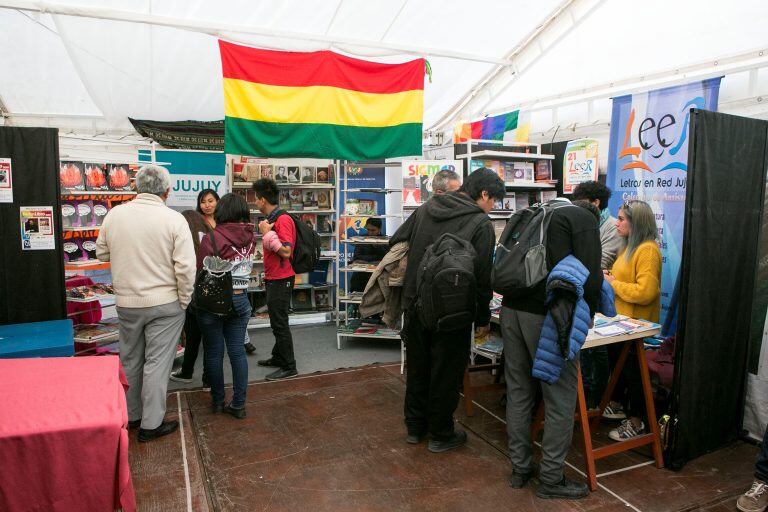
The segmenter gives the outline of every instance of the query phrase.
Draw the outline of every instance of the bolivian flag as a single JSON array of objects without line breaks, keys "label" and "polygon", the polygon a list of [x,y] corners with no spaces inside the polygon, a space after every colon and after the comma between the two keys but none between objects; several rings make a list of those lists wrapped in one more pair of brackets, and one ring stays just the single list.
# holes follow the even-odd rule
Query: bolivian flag
[{"label": "bolivian flag", "polygon": [[305,52],[290,52],[256,49],[219,41],[222,62],[225,106],[225,153],[265,157],[305,157],[368,160],[421,155],[425,60],[419,59],[400,64],[384,64],[355,59],[329,51]]}]

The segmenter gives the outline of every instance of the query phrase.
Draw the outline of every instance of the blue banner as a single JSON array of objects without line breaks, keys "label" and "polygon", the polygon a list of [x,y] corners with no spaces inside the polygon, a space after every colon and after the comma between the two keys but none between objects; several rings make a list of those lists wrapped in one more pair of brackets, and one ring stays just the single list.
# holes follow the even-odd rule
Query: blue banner
[{"label": "blue banner", "polygon": [[719,77],[699,82],[613,98],[607,178],[607,185],[614,191],[608,206],[615,217],[621,205],[628,200],[642,200],[650,204],[656,216],[663,261],[661,291],[661,323],[665,326],[664,335],[674,334],[674,322],[665,320],[674,318],[677,306],[675,286],[678,277],[683,241],[684,217],[688,151],[690,109],[695,108],[717,111],[720,81]]}]

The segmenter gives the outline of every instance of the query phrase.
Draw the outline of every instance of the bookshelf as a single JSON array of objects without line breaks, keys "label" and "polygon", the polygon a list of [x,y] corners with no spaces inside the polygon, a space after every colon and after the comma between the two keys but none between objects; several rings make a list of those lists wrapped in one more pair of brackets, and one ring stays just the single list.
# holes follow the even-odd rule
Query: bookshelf
[{"label": "bookshelf", "polygon": [[331,267],[336,260],[338,249],[335,233],[336,218],[335,199],[337,192],[336,165],[332,160],[295,158],[271,159],[232,155],[227,155],[227,164],[232,171],[228,173],[232,192],[241,195],[246,199],[257,234],[257,247],[248,292],[254,314],[249,323],[249,328],[269,327],[269,321],[266,312],[266,295],[264,287],[263,248],[257,226],[264,216],[255,206],[256,198],[252,183],[261,178],[275,179],[280,193],[278,207],[301,221],[310,223],[321,238],[323,250],[318,267],[314,272],[297,275],[291,302],[290,325],[328,322],[335,309],[336,282]]},{"label": "bookshelf", "polygon": [[[356,224],[362,224],[369,219],[404,219],[403,213],[380,212],[378,206],[386,203],[386,195],[402,193],[402,188],[349,186],[350,171],[360,169],[383,169],[402,166],[399,162],[380,163],[346,162],[340,166],[339,185],[336,208],[339,212],[339,227],[336,231],[337,243],[339,248],[336,269],[336,281],[340,286],[336,302],[337,348],[342,349],[342,340],[365,339],[401,340],[401,372],[404,359],[404,347],[399,330],[386,328],[382,325],[369,324],[360,318],[350,318],[362,301],[362,292],[349,292],[353,274],[360,273],[366,275],[366,280],[376,269],[375,265],[352,262],[349,255],[349,250],[361,245],[371,245],[386,248],[389,242],[389,236],[369,237],[365,235],[355,236],[348,236],[349,229]],[[361,194],[378,199],[359,199]],[[341,194],[344,194],[344,205],[341,204]]]}]

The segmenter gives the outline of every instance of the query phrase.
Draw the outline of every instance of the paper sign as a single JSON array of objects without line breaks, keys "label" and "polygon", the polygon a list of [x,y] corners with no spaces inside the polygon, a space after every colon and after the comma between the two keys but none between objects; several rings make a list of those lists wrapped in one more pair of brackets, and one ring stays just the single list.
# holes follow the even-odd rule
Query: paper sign
[{"label": "paper sign", "polygon": [[597,140],[584,138],[568,142],[565,152],[563,175],[564,178],[563,189],[564,194],[571,194],[576,186],[587,181],[597,181],[598,177],[598,144]]},{"label": "paper sign", "polygon": [[461,180],[463,180],[463,161],[457,160],[406,160],[402,162],[403,188],[403,206],[417,206],[428,200],[433,193],[432,186],[432,180],[439,171],[446,170],[450,170],[456,172]]},{"label": "paper sign", "polygon": [[13,203],[12,182],[12,177],[11,158],[0,158],[0,203]]},{"label": "paper sign", "polygon": [[20,207],[20,224],[21,232],[22,250],[50,250],[55,249],[53,206],[41,206],[39,207]]}]

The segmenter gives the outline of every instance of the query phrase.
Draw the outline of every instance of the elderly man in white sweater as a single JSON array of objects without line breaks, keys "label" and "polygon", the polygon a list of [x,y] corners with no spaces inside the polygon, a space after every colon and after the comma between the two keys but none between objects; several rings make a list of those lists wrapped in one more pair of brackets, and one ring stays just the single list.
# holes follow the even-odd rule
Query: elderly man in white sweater
[{"label": "elderly man in white sweater", "polygon": [[97,241],[97,257],[102,261],[110,261],[120,327],[120,358],[130,387],[126,393],[130,428],[139,427],[138,441],[145,442],[174,432],[178,427],[178,421],[164,421],[168,380],[185,317],[185,310],[190,302],[195,281],[196,261],[191,233],[185,218],[165,205],[170,189],[170,176],[166,169],[152,164],[141,168],[136,177],[137,196],[133,201],[114,207],[104,219]]}]

